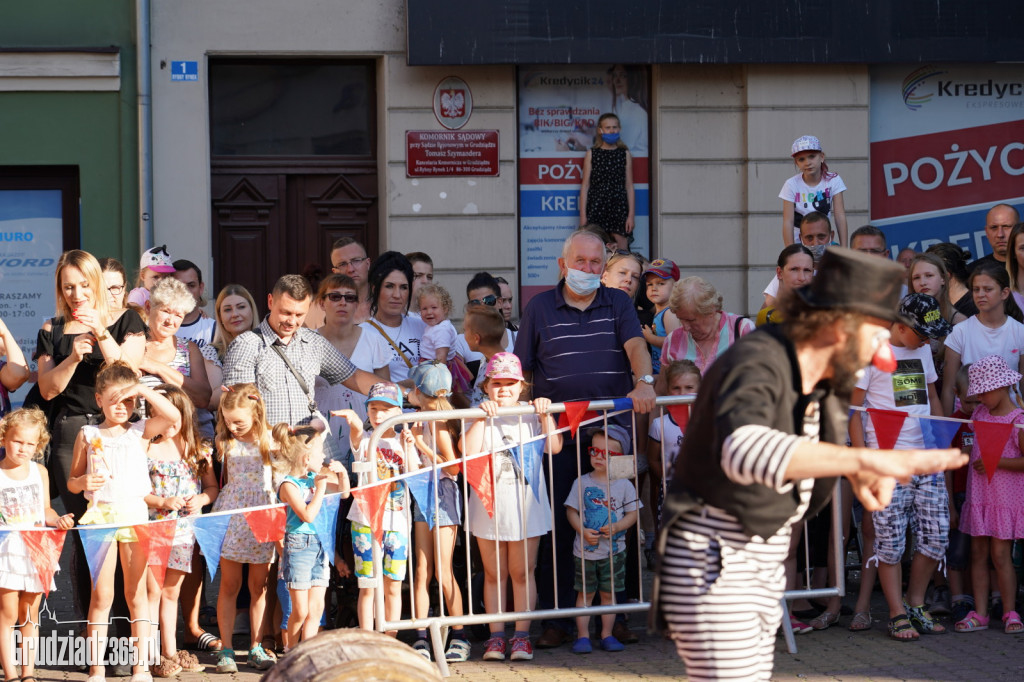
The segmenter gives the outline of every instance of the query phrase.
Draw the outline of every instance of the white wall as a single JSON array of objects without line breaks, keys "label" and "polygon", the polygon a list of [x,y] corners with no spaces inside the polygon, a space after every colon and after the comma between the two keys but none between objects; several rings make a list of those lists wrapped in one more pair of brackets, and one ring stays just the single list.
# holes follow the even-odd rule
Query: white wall
[{"label": "white wall", "polygon": [[[438,280],[452,291],[458,308],[463,303],[465,282],[477,270],[486,269],[515,283],[516,261],[515,87],[513,67],[415,68],[405,65],[406,28],[403,0],[220,0],[153,0],[154,227],[156,243],[167,243],[172,254],[206,265],[206,278],[212,281],[215,265],[212,261],[207,57],[224,55],[368,57],[378,58],[378,129],[380,169],[381,250],[424,251],[433,256]],[[496,129],[500,131],[500,176],[496,178],[444,178],[410,179],[405,177],[405,130],[441,130],[432,112],[432,92],[443,76],[460,76],[472,87],[475,111],[465,129]],[[171,82],[169,70],[171,60],[199,61],[199,82]]]},{"label": "white wall", "polygon": [[788,152],[793,139],[809,133],[820,137],[831,170],[839,172],[848,188],[844,198],[850,232],[867,222],[869,205],[868,134],[869,77],[866,66],[745,66],[683,65],[658,67],[655,72],[657,156],[656,205],[661,216],[656,235],[656,255],[676,259],[684,275],[704,276],[720,290],[730,311],[755,315],[763,300],[761,292],[774,273],[774,262],[783,246],[780,191],[785,180],[796,172]]}]

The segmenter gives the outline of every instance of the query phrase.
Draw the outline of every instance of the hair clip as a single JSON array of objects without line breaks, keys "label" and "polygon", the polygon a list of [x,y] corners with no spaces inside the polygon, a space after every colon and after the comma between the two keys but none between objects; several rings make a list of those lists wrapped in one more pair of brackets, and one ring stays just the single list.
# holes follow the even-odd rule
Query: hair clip
[{"label": "hair clip", "polygon": [[222,385],[220,389],[224,392],[232,392],[233,390],[232,386]]},{"label": "hair clip", "polygon": [[259,401],[261,397],[257,394],[249,394],[247,397],[251,400],[255,401]]},{"label": "hair clip", "polygon": [[295,435],[296,432],[294,427],[293,425],[289,425],[288,427],[288,431],[291,435]]}]

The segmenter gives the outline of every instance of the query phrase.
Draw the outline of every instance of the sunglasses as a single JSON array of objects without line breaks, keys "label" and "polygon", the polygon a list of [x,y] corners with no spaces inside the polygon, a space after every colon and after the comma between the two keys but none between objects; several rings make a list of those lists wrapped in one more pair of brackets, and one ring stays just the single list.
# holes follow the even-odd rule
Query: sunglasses
[{"label": "sunglasses", "polygon": [[348,293],[329,292],[324,296],[333,303],[337,303],[343,300],[350,304],[358,302],[358,294]]},{"label": "sunglasses", "polygon": [[487,306],[494,307],[498,301],[498,297],[494,295],[487,295],[480,299],[473,299],[469,300],[469,304],[474,305],[482,304]]},{"label": "sunglasses", "polygon": [[623,452],[609,452],[603,449],[597,448],[592,446],[588,448],[588,452],[591,457],[596,457],[605,458],[609,456],[620,456],[624,454]]}]

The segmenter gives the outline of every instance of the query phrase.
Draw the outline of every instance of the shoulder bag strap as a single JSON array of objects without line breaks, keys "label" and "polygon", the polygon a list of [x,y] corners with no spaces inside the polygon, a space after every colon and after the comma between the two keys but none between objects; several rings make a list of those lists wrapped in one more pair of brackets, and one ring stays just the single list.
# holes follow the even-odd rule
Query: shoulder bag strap
[{"label": "shoulder bag strap", "polygon": [[[317,405],[307,384],[288,357],[277,343],[271,340],[268,344],[271,349],[277,353],[295,378],[300,388],[307,397],[308,401],[308,408],[312,416],[316,414],[317,409]],[[297,342],[296,337],[293,337],[293,342]]]},{"label": "shoulder bag strap", "polygon": [[408,368],[412,369],[412,363],[391,338],[375,320],[369,318],[368,323],[374,327],[388,342],[391,346],[400,356]]}]

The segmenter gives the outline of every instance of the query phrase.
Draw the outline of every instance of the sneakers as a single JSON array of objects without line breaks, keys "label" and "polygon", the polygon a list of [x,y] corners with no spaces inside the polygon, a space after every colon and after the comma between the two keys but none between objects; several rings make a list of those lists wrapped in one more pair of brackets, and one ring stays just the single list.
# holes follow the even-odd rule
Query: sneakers
[{"label": "sneakers", "polygon": [[928,606],[928,610],[933,614],[938,615],[948,615],[951,611],[951,597],[949,588],[945,585],[940,585],[935,587],[932,591],[931,599]]},{"label": "sneakers", "polygon": [[424,639],[418,639],[412,644],[412,649],[423,656],[428,661],[432,661],[431,648],[429,642]]},{"label": "sneakers", "polygon": [[619,652],[624,650],[625,646],[617,639],[613,636],[609,636],[602,639],[600,645],[602,650],[609,652]]},{"label": "sneakers", "polygon": [[217,673],[228,674],[238,673],[238,670],[233,649],[226,648],[220,652],[217,662],[215,670]]},{"label": "sneakers", "polygon": [[510,660],[514,661],[527,660],[532,660],[534,657],[533,648],[529,638],[519,638],[513,637],[511,640],[511,649]]},{"label": "sneakers", "polygon": [[914,628],[919,634],[947,634],[947,629],[934,619],[923,604],[918,606],[911,606],[904,600],[903,605],[906,611],[907,616]]},{"label": "sneakers", "polygon": [[248,653],[248,665],[258,670],[266,670],[273,666],[276,660],[268,654],[260,644],[256,644]]},{"label": "sneakers", "polygon": [[957,623],[967,618],[969,613],[975,610],[975,601],[970,597],[966,599],[958,599],[953,601],[951,605],[951,617],[953,622]]},{"label": "sneakers", "polygon": [[588,654],[592,652],[592,644],[589,637],[581,637],[576,640],[572,646],[572,652],[575,654]]},{"label": "sneakers", "polygon": [[453,638],[449,644],[445,657],[446,661],[451,662],[464,662],[469,660],[471,649],[470,642],[464,639]]},{"label": "sneakers", "polygon": [[485,650],[482,656],[482,660],[493,661],[501,661],[505,660],[506,643],[503,637],[499,636],[492,636],[486,641]]}]

